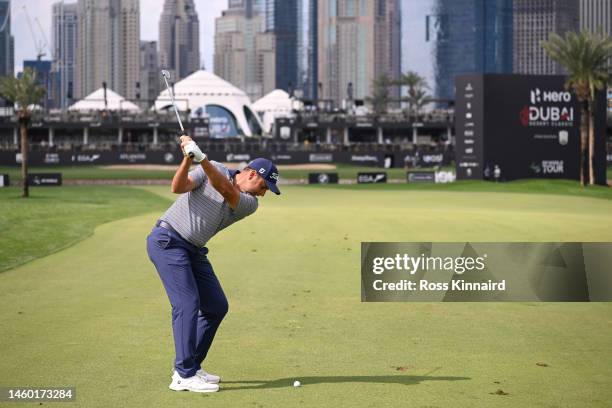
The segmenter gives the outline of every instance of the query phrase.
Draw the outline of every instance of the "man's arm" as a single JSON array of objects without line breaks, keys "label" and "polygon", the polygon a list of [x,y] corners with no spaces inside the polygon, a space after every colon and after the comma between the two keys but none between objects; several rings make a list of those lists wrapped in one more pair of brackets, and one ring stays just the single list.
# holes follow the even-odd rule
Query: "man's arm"
[{"label": "man's arm", "polygon": [[[185,154],[185,147],[187,150],[195,148],[195,150],[190,150],[197,154],[193,158],[199,161],[210,183],[228,202],[231,208],[235,209],[238,205],[240,198],[240,190],[235,186],[207,159],[206,155],[202,153],[189,136],[181,136],[181,147]],[[186,155],[173,180],[173,192],[175,192],[174,183],[176,179],[176,193],[182,193],[195,189],[195,182],[188,177],[188,173],[189,167],[193,159],[190,158]]]},{"label": "man's arm", "polygon": [[179,194],[185,193],[190,191],[195,188],[195,183],[188,175],[192,160],[189,156],[185,156],[174,176],[172,181],[171,188],[172,193]]},{"label": "man's arm", "polygon": [[235,209],[238,205],[240,198],[240,190],[233,184],[205,157],[200,163],[207,176],[210,183],[228,202],[231,208]]}]

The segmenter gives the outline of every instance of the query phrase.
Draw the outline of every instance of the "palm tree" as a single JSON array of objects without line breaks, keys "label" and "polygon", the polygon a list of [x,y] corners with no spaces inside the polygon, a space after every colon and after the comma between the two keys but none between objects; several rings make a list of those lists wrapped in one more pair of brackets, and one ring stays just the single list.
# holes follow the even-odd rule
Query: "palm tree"
[{"label": "palm tree", "polygon": [[389,87],[393,86],[393,82],[387,74],[383,74],[373,81],[373,95],[367,99],[371,104],[375,115],[378,116],[382,114],[386,113],[389,100]]},{"label": "palm tree", "polygon": [[408,102],[408,111],[411,116],[414,110],[417,115],[421,107],[430,99],[426,92],[428,88],[425,78],[422,77],[417,73],[413,71],[409,71],[403,74],[402,74],[399,80],[395,81],[395,85],[408,88],[407,97],[405,100]]},{"label": "palm tree", "polygon": [[542,43],[542,47],[546,50],[550,57],[560,63],[568,73],[568,77],[566,81],[566,88],[573,90],[580,104],[581,109],[580,140],[580,183],[582,187],[587,184],[585,170],[587,159],[587,148],[588,154],[589,184],[594,184],[594,168],[593,164],[595,143],[594,125],[595,95],[597,91],[605,88],[608,79],[607,62],[612,55],[612,38],[602,33],[592,34],[585,31],[579,33],[567,32],[564,38],[554,33],[549,36],[549,40]]},{"label": "palm tree", "polygon": [[29,191],[27,179],[28,169],[28,127],[31,117],[30,105],[39,103],[44,96],[46,92],[45,88],[38,84],[36,73],[32,68],[25,68],[21,78],[7,77],[0,79],[0,94],[6,99],[14,103],[16,108],[20,131],[22,164],[21,168],[23,188],[22,197],[29,197]]}]

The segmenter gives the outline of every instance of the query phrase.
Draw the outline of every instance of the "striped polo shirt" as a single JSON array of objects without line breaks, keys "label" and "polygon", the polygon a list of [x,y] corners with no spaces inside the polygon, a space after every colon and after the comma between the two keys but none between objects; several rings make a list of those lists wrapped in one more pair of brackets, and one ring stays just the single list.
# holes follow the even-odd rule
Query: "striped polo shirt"
[{"label": "striped polo shirt", "polygon": [[[195,169],[189,172],[189,176],[195,183],[195,188],[191,191],[180,195],[174,203],[163,215],[160,219],[169,223],[184,239],[201,248],[218,232],[245,217],[255,212],[258,206],[258,202],[256,197],[247,193],[241,192],[239,202],[236,208],[232,209],[224,198],[210,183],[201,165],[197,165]],[[230,170],[219,162],[210,161],[216,168],[231,181],[237,172]]]}]

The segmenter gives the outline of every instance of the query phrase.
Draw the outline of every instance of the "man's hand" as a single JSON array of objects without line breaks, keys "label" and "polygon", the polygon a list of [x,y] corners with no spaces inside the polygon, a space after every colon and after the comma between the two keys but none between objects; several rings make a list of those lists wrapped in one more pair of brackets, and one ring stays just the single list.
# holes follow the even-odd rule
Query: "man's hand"
[{"label": "man's hand", "polygon": [[195,160],[193,161],[200,162],[206,158],[206,156],[200,149],[194,141],[188,136],[181,136],[180,141],[181,139],[181,148],[186,156],[187,154]]}]

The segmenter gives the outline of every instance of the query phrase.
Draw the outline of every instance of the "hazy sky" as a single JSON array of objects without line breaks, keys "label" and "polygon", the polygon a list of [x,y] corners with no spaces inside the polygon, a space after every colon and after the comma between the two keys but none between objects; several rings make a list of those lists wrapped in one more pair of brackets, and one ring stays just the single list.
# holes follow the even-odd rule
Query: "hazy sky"
[{"label": "hazy sky", "polygon": [[432,60],[432,42],[425,42],[426,26],[426,15],[431,14],[433,5],[435,0],[402,0],[402,71],[415,71],[426,78],[432,92],[434,84]]},{"label": "hazy sky", "polygon": [[[38,18],[51,47],[52,4],[58,1],[50,0],[12,0],[11,5],[12,21],[11,19],[12,32],[15,38],[15,66],[16,72],[21,71],[24,59],[36,59],[37,51],[27,21],[23,6],[26,4],[38,42],[42,37],[34,19]],[[207,68],[212,68],[212,58],[214,50],[214,21],[227,6],[227,0],[195,0],[196,9],[199,15],[200,27],[201,61]],[[142,40],[158,40],[159,20],[162,11],[164,0],[140,0],[141,19],[140,24]],[[47,48],[45,59],[50,59]],[[77,1],[65,1],[65,3],[74,3]]]},{"label": "hazy sky", "polygon": [[[413,70],[426,77],[429,83],[433,84],[431,61],[431,45],[425,42],[425,17],[430,11],[434,0],[403,0],[402,5],[403,9],[402,16],[403,20],[402,71]],[[16,72],[22,71],[23,59],[36,59],[37,51],[27,21],[23,6],[26,5],[34,26],[37,42],[42,38],[34,19],[38,18],[51,47],[51,22],[52,18],[51,9],[54,0],[12,0],[12,32],[15,37],[15,66]],[[212,59],[214,51],[214,21],[227,6],[228,0],[195,0],[196,8],[199,16],[200,28],[201,62],[208,69],[212,69]],[[140,23],[142,40],[158,40],[158,28],[164,0],[140,0],[141,19]],[[45,59],[50,59],[49,52],[47,48]],[[70,4],[76,1],[65,1]]]}]

